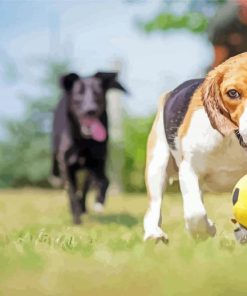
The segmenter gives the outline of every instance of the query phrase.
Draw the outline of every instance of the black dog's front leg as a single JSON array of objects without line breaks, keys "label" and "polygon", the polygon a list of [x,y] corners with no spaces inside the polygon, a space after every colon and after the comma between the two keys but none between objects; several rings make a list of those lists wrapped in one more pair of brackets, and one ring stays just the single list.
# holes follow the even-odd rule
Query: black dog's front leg
[{"label": "black dog's front leg", "polygon": [[105,202],[107,189],[109,185],[109,181],[105,174],[103,173],[99,174],[97,171],[98,174],[93,173],[93,174],[90,173],[85,177],[82,189],[82,197],[79,202],[80,202],[81,209],[82,213],[86,213],[87,212],[86,201],[87,195],[94,178],[94,183],[96,180],[97,188],[97,193],[96,200],[96,204],[99,203],[103,206]]},{"label": "black dog's front leg", "polygon": [[76,173],[75,169],[72,168],[74,167],[69,167],[67,168],[68,186],[68,192],[70,203],[71,210],[74,224],[81,224],[81,220],[80,216],[82,212],[81,210],[80,199],[80,198],[77,193],[77,186]]},{"label": "black dog's front leg", "polygon": [[96,176],[97,180],[98,188],[98,193],[96,198],[96,202],[101,204],[104,205],[106,197],[106,193],[109,185],[109,181],[105,173],[103,173],[101,174]]},{"label": "black dog's front leg", "polygon": [[87,212],[86,201],[87,194],[90,188],[90,186],[92,182],[92,178],[89,172],[85,177],[84,182],[82,188],[82,196],[80,200],[80,204],[82,213],[86,213]]}]

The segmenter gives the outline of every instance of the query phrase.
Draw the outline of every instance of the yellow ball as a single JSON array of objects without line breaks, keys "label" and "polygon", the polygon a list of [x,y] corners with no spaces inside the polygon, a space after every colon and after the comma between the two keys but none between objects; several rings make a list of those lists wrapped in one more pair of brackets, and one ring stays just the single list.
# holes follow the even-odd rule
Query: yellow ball
[{"label": "yellow ball", "polygon": [[233,212],[234,216],[238,223],[242,225],[247,228],[247,175],[245,175],[238,181],[233,190],[232,196],[233,208]]}]

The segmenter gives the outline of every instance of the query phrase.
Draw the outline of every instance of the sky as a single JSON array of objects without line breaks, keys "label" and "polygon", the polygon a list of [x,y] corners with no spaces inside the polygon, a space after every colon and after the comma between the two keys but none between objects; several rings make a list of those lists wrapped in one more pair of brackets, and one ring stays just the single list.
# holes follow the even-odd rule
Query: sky
[{"label": "sky", "polygon": [[[137,21],[150,19],[162,9],[162,1],[158,0],[145,1],[141,0],[111,0],[51,1],[42,0],[24,1],[0,0],[0,80],[1,118],[21,116],[24,107],[21,97],[22,93],[36,94],[41,92],[38,83],[38,69],[33,61],[37,58],[45,56],[68,56],[72,61],[71,71],[75,71],[82,75],[89,75],[101,70],[109,71],[121,68],[120,79],[128,89],[131,95],[123,98],[126,111],[133,115],[144,116],[152,113],[156,110],[158,96],[163,92],[173,88],[184,80],[203,76],[205,70],[212,60],[212,49],[204,35],[197,35],[184,31],[172,31],[161,33],[145,34],[137,25]],[[8,65],[10,74],[17,68],[17,79],[8,79],[9,74],[2,65]]]}]

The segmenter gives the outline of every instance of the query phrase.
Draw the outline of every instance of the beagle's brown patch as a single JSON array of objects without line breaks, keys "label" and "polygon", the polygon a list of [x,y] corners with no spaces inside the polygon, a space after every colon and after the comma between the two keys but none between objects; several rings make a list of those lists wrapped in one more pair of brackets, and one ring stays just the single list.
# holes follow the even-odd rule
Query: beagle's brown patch
[{"label": "beagle's brown patch", "polygon": [[165,93],[161,95],[159,99],[158,108],[155,119],[152,126],[150,133],[148,137],[147,146],[146,162],[145,177],[148,195],[150,196],[149,194],[149,190],[148,186],[147,177],[148,173],[149,165],[152,159],[153,151],[157,142],[159,135],[157,131],[158,122],[163,115],[163,110],[165,102],[168,97],[169,93]]},{"label": "beagle's brown patch", "polygon": [[197,110],[201,108],[203,108],[203,103],[202,98],[201,87],[199,86],[197,90],[195,92],[192,97],[186,114],[182,123],[179,128],[178,132],[178,136],[180,139],[184,137],[186,134],[188,130],[191,120],[193,113]]},{"label": "beagle's brown patch", "polygon": [[160,116],[163,116],[163,110],[166,98],[168,97],[168,93],[165,93],[160,96],[158,105],[158,109],[153,123],[150,133],[148,137],[147,146],[147,161],[151,157],[154,147],[157,141],[159,135],[157,133],[157,124],[160,118]]}]

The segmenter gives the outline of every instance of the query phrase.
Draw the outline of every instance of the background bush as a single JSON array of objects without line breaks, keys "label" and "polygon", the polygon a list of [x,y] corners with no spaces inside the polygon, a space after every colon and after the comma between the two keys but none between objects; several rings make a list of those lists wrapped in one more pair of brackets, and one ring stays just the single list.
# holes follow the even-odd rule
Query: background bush
[{"label": "background bush", "polygon": [[[50,186],[47,180],[50,173],[51,163],[51,131],[53,112],[59,98],[58,77],[64,73],[69,71],[69,62],[63,61],[46,60],[42,61],[43,75],[40,80],[40,87],[45,90],[45,93],[39,97],[31,97],[26,94],[22,95],[21,99],[25,104],[25,110],[22,118],[2,121],[7,136],[0,143],[0,187],[40,186],[45,187]],[[152,117],[144,118],[134,118],[125,114],[123,120],[123,139],[119,142],[111,142],[109,146],[109,156],[108,169],[110,177],[113,183],[119,188],[126,191],[144,191],[144,172],[146,139],[152,123]]]}]

